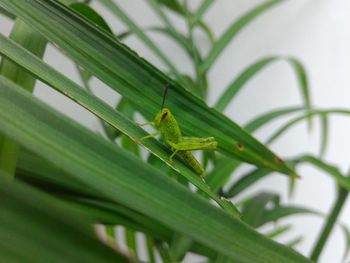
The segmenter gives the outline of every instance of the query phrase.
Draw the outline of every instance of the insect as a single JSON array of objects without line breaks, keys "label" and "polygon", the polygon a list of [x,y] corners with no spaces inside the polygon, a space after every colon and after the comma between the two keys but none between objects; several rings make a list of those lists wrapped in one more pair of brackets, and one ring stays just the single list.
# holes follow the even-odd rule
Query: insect
[{"label": "insect", "polygon": [[168,108],[164,108],[165,99],[170,85],[167,85],[164,90],[163,99],[160,110],[153,121],[143,124],[140,126],[152,125],[159,131],[149,135],[142,138],[141,140],[148,139],[160,135],[162,135],[165,141],[171,148],[173,152],[170,157],[170,161],[173,161],[173,157],[177,154],[198,174],[201,176],[205,176],[205,171],[201,164],[195,158],[190,151],[199,150],[215,150],[218,144],[214,137],[201,138],[193,137],[188,137],[182,136],[181,131],[176,120],[174,116]]}]

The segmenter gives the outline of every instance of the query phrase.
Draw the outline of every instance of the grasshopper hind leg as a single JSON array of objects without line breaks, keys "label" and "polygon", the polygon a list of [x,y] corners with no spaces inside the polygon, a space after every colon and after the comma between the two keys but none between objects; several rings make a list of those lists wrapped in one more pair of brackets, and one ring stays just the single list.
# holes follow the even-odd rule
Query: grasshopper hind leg
[{"label": "grasshopper hind leg", "polygon": [[178,154],[183,160],[185,160],[188,165],[199,175],[203,177],[206,175],[205,171],[203,167],[197,160],[193,155],[191,152],[187,151],[179,151]]}]

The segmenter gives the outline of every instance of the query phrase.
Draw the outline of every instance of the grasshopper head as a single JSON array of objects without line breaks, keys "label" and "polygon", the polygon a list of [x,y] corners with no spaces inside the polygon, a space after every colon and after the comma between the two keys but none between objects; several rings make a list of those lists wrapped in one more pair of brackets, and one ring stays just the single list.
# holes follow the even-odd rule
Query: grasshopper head
[{"label": "grasshopper head", "polygon": [[161,124],[162,123],[168,118],[169,118],[171,114],[169,109],[165,108],[162,108],[157,115],[154,121],[156,127],[158,128]]}]

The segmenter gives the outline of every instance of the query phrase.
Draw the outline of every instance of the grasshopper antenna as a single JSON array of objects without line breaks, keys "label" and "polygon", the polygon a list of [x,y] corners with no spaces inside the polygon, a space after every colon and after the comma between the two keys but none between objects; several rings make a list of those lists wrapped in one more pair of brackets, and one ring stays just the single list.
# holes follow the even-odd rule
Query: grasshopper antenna
[{"label": "grasshopper antenna", "polygon": [[163,98],[161,106],[161,109],[163,109],[165,103],[165,99],[168,91],[170,87],[170,85],[168,84],[166,84],[165,87],[163,94]]}]

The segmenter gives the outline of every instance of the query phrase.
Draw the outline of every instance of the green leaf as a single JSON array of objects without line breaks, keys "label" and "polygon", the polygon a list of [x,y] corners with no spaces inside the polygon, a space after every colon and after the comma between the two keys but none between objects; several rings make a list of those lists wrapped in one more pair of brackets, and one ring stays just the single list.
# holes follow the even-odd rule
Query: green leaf
[{"label": "green leaf", "polygon": [[[69,18],[73,19],[74,15],[67,10],[67,17],[62,20],[58,17],[60,23],[46,23],[43,28],[41,24],[37,26],[58,41],[73,54],[78,56],[77,60],[87,68],[91,72],[98,75],[113,88],[117,90],[135,104],[133,105],[148,118],[153,118],[159,109],[162,91],[166,83],[173,83],[167,103],[178,119],[181,127],[185,134],[192,136],[215,136],[219,143],[219,149],[233,157],[237,157],[245,161],[249,162],[288,174],[295,174],[285,164],[281,163],[279,158],[256,140],[243,131],[240,127],[224,116],[209,108],[200,100],[178,86],[144,61],[137,57],[117,41],[105,35],[106,39],[101,40],[95,48],[91,49],[91,44],[95,43],[94,38],[87,42],[85,38],[93,32],[102,37],[103,32],[95,30],[80,20],[78,24],[83,26],[87,31],[77,38],[75,34],[80,32],[66,30],[72,27],[73,20],[66,24]],[[33,9],[34,5],[30,5],[25,9],[19,8],[25,13],[29,10],[34,13],[38,11],[49,20],[54,16],[46,16],[46,10]],[[61,43],[62,37],[71,44],[67,45],[65,41]],[[11,57],[16,57],[16,52],[11,53]],[[237,147],[237,140],[240,144],[245,147]],[[53,7],[58,8],[57,3],[53,2]],[[6,56],[10,55],[8,50],[2,52],[7,52]],[[46,6],[49,2],[40,3]],[[48,25],[54,26],[47,30]],[[112,47],[114,52],[109,53]],[[51,34],[53,29],[56,34]],[[187,109],[191,108],[191,114]],[[58,26],[62,23],[64,27]],[[61,36],[56,38],[57,34]],[[86,53],[89,48],[90,52]]]},{"label": "green leaf", "polygon": [[214,107],[220,111],[224,111],[228,105],[235,97],[238,92],[242,89],[244,85],[258,73],[267,66],[274,62],[278,61],[283,60],[287,61],[293,68],[295,72],[298,79],[299,85],[304,103],[304,108],[307,112],[311,110],[311,104],[308,83],[307,78],[306,71],[301,62],[296,59],[291,57],[271,56],[259,60],[255,62],[247,68],[240,73],[239,76],[232,81],[225,90],[224,92],[219,98]]},{"label": "green leaf", "polygon": [[0,170],[0,208],[2,212],[0,214],[0,262],[35,262],[39,263],[44,262],[110,262],[133,262],[132,260],[106,247],[99,242],[93,234],[92,222],[81,214],[74,211],[68,206],[51,197],[21,183],[17,182],[6,182],[3,177],[4,175]]},{"label": "green leaf", "polygon": [[[211,172],[206,177],[208,185],[209,185],[213,192],[217,192],[220,188],[224,186],[229,179],[234,170],[239,167],[241,163],[237,161],[231,160],[227,157],[221,157],[217,162],[215,166]],[[303,110],[303,108],[299,107],[289,107],[271,111],[263,114],[257,117],[244,126],[245,130],[251,133],[255,132],[258,129],[270,122],[278,118]],[[225,193],[225,197],[233,197],[250,186],[261,178],[272,172],[270,170],[261,168],[256,169],[243,176]]]},{"label": "green leaf", "polygon": [[345,261],[348,256],[350,249],[350,233],[349,229],[345,226],[343,224],[342,228],[346,242],[345,248],[343,256],[342,261]]},{"label": "green leaf", "polygon": [[218,192],[221,187],[224,186],[230,177],[233,171],[241,164],[239,161],[223,156],[216,162],[215,166],[211,172],[207,175],[207,182],[213,192]]},{"label": "green leaf", "polygon": [[[337,195],[337,197],[333,205],[331,210],[327,216],[327,219],[312,250],[310,257],[314,262],[317,262],[319,257],[321,254],[327,242],[336,222],[339,215],[342,210],[344,205],[347,200],[348,194],[349,194],[349,190],[344,188],[339,188]],[[348,179],[350,178],[349,176]]]},{"label": "green leaf", "polygon": [[244,202],[241,214],[242,214],[241,219],[246,223],[250,225],[255,228],[261,225],[261,221],[263,216],[264,211],[267,205],[272,202],[276,205],[279,203],[279,197],[277,194],[265,192],[264,192],[257,194],[251,198]]},{"label": "green leaf", "polygon": [[277,4],[284,1],[278,0],[269,0],[258,6],[244,15],[232,24],[225,32],[216,42],[213,47],[204,61],[202,65],[202,70],[205,71],[209,70],[209,69],[222,52],[235,36],[246,26],[258,16],[271,8]]},{"label": "green leaf", "polygon": [[201,21],[197,23],[199,28],[202,29],[204,33],[206,33],[207,36],[209,41],[210,41],[211,46],[212,45],[215,43],[215,39],[214,35],[212,31],[207,24]]},{"label": "green leaf", "polygon": [[299,237],[294,238],[291,240],[285,243],[286,246],[293,248],[302,242],[305,239],[301,236],[297,236]]},{"label": "green leaf", "polygon": [[[249,162],[288,174],[295,174],[289,167],[282,163],[278,157],[226,117],[211,109],[200,100],[179,86],[123,45],[103,32],[96,29],[75,16],[71,11],[55,1],[35,0],[30,4],[22,0],[11,2],[0,0],[3,5],[19,14],[29,23],[34,26],[69,54],[85,68],[131,101],[138,110],[149,119],[153,118],[159,110],[162,92],[166,84],[170,84],[171,88],[166,104],[171,109],[178,120],[184,133],[190,136],[215,136],[219,144],[219,148],[222,152]],[[39,23],[36,19],[39,15],[47,23]],[[245,147],[237,147],[238,142]]]},{"label": "green leaf", "polygon": [[[47,42],[45,38],[19,19],[17,19],[10,34],[9,38],[16,42],[36,56],[41,57],[43,56]],[[31,74],[7,59],[2,59],[0,67],[0,74],[13,81],[25,89],[31,92],[34,90],[35,82],[36,81]],[[12,140],[0,133],[0,169],[7,172],[13,176],[15,172],[17,159],[18,158],[19,146]]]},{"label": "green leaf", "polygon": [[[140,144],[140,139],[147,134],[137,125],[136,125],[119,112],[114,110],[108,105],[81,88],[73,82],[57,72],[55,70],[29,54],[19,47],[9,41],[0,34],[0,54],[5,50],[4,54],[14,60],[22,66],[34,73],[46,83],[50,85],[65,95],[69,97],[83,106],[123,133],[135,142]],[[226,207],[223,201],[222,201],[214,194],[203,180],[189,168],[181,162],[171,162],[169,158],[171,152],[156,140],[143,141],[143,145],[164,162],[187,179],[223,207]]]},{"label": "green leaf", "polygon": [[320,158],[322,158],[326,152],[328,144],[329,136],[329,128],[328,115],[326,114],[320,114],[321,130],[321,141],[320,145],[321,145],[319,154]]},{"label": "green leaf", "polygon": [[157,249],[161,258],[161,261],[164,263],[171,263],[176,261],[173,259],[168,247],[165,243],[159,241],[155,243]]},{"label": "green leaf", "polygon": [[176,261],[177,262],[181,262],[186,255],[193,242],[191,239],[185,236],[175,233],[171,241],[169,251],[170,249],[170,253],[172,256]]},{"label": "green leaf", "polygon": [[310,214],[319,215],[319,213],[310,209],[302,207],[292,206],[280,206],[278,205],[272,209],[268,209],[264,211],[262,215],[261,220],[258,225],[258,227],[271,222],[275,222],[284,217],[290,217],[291,215],[302,214]]},{"label": "green leaf", "polygon": [[144,32],[131,18],[126,15],[126,14],[114,1],[110,0],[100,0],[99,2],[103,5],[120,19],[129,29],[131,31],[150,49],[153,53],[159,57],[172,73],[176,76],[180,75],[177,71],[177,70],[170,60],[164,54],[161,50]]},{"label": "green leaf", "polygon": [[229,188],[225,194],[225,197],[230,198],[234,197],[249,187],[260,179],[264,177],[270,173],[270,171],[266,169],[255,169],[251,171],[244,175]]},{"label": "green leaf", "polygon": [[214,0],[203,0],[201,4],[198,8],[194,15],[194,21],[197,22],[201,21],[203,16],[211,5],[213,4]]},{"label": "green leaf", "polygon": [[304,155],[298,158],[298,163],[308,163],[320,169],[333,177],[337,183],[338,184],[349,191],[350,191],[350,178],[348,178],[342,175],[337,167],[333,165],[331,165],[321,160],[316,157],[309,155]]},{"label": "green leaf", "polygon": [[96,192],[95,190],[80,183],[66,172],[61,169],[55,167],[42,158],[34,154],[22,149],[21,152],[16,173],[16,178],[32,185],[40,189],[67,201],[75,208],[86,214],[95,221],[101,222],[107,224],[122,224],[133,229],[148,233],[149,232],[156,237],[165,240],[170,240],[172,233],[169,229],[157,222],[135,211],[121,205],[105,198],[103,193]]},{"label": "green leaf", "polygon": [[114,226],[109,226],[111,225],[105,227],[105,232],[108,238],[109,237],[115,239],[116,237],[115,229]]},{"label": "green leaf", "polygon": [[128,249],[131,255],[137,256],[137,252],[136,237],[136,232],[133,230],[129,228],[125,228],[125,238]]},{"label": "green leaf", "polygon": [[270,238],[274,238],[279,236],[287,232],[292,228],[291,225],[284,225],[286,226],[277,227],[271,231],[265,234],[267,236]]},{"label": "green leaf", "polygon": [[187,236],[237,261],[273,262],[310,262],[300,255],[264,237],[219,209],[211,205],[205,200],[162,174],[152,167],[142,162],[113,144],[92,133],[85,128],[49,108],[13,83],[0,76],[0,120],[2,124],[0,130],[28,148],[67,172],[74,178],[83,184],[113,200],[142,213]]},{"label": "green leaf", "polygon": [[15,20],[16,18],[16,16],[9,12],[5,9],[0,6],[0,14],[1,14],[11,19]]},{"label": "green leaf", "polygon": [[194,51],[192,49],[190,44],[188,40],[183,34],[179,33],[167,16],[163,11],[159,5],[159,0],[149,0],[147,2],[153,10],[158,16],[161,20],[165,26],[164,30],[161,29],[163,28],[155,27],[151,27],[150,30],[158,31],[161,32],[165,33],[170,36],[181,46],[191,55]]},{"label": "green leaf", "polygon": [[98,14],[95,10],[88,5],[84,3],[74,3],[70,5],[70,9],[71,8],[81,15],[81,16],[85,18],[94,24],[107,31],[108,33],[113,34],[113,32],[102,16]]},{"label": "green leaf", "polygon": [[255,132],[257,130],[266,124],[276,119],[303,110],[303,108],[301,107],[285,107],[287,108],[275,109],[273,110],[263,114],[255,118],[247,123],[244,127],[245,130],[251,133]]},{"label": "green leaf", "polygon": [[225,205],[225,207],[224,207],[226,211],[230,211],[230,215],[231,213],[235,218],[240,219],[242,215],[241,215],[240,211],[236,208],[237,207],[233,205],[232,201],[229,200],[223,197],[221,197],[221,200],[223,200]]},{"label": "green leaf", "polygon": [[[298,78],[299,86],[301,90],[302,98],[303,96],[305,110],[308,112],[311,111],[312,107],[311,103],[309,87],[306,71],[302,63],[295,58],[291,57],[287,57],[286,59],[290,62]],[[311,115],[308,119],[308,122],[310,128],[311,126]]]},{"label": "green leaf", "polygon": [[146,241],[147,251],[148,259],[149,263],[155,263],[156,261],[155,262],[154,247],[154,242],[152,238],[153,237],[151,237],[147,235],[146,237]]},{"label": "green leaf", "polygon": [[177,0],[157,0],[158,3],[177,13],[177,14],[184,15],[185,13],[182,7],[178,2]]},{"label": "green leaf", "polygon": [[307,120],[314,116],[321,115],[344,115],[349,117],[350,115],[350,110],[344,109],[332,109],[322,110],[314,109],[316,110],[311,110],[308,112],[289,121],[279,129],[273,134],[270,137],[267,141],[267,144],[270,144],[282,135],[292,127],[302,121],[306,119]]}]

